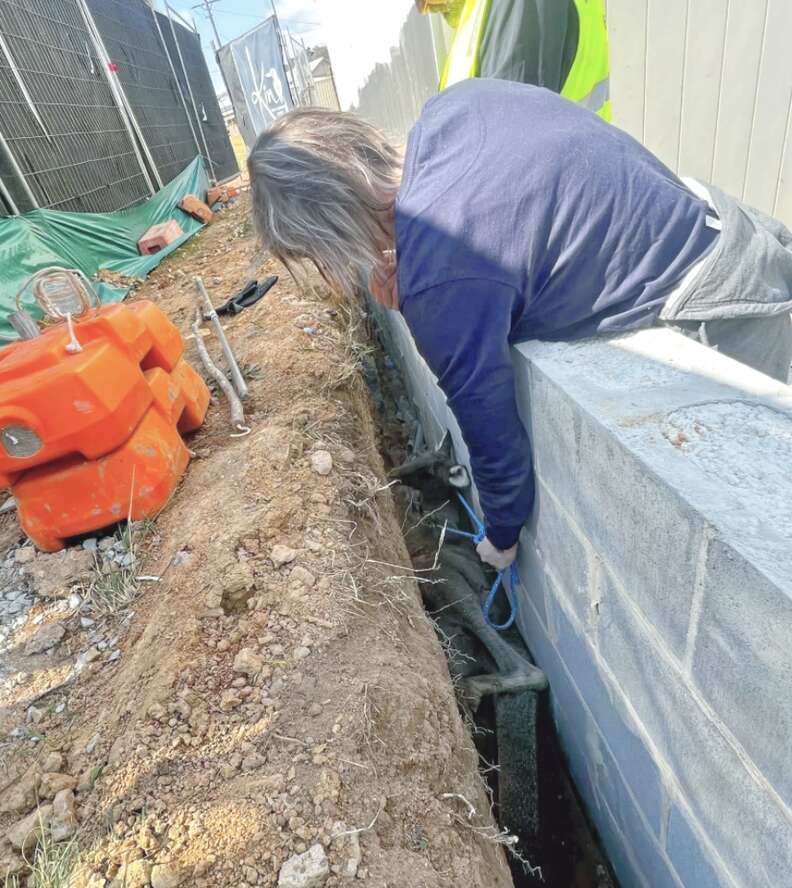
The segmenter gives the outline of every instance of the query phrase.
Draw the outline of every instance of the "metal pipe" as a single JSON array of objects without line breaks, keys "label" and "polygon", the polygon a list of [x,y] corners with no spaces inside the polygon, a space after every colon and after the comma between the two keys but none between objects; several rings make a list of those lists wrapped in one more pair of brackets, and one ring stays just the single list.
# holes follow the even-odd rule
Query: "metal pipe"
[{"label": "metal pipe", "polygon": [[49,141],[51,141],[51,137],[23,79],[15,60],[2,33],[0,31],[0,49],[4,55],[10,67],[16,83],[35,119]]},{"label": "metal pipe", "polygon": [[[175,29],[173,20],[169,14],[169,19],[171,30],[176,48],[185,77],[185,80],[195,114],[196,121],[198,124],[210,169],[212,181],[216,184],[216,179],[214,167],[208,147],[190,82],[183,56]],[[171,11],[166,1],[166,10]]]},{"label": "metal pipe", "polygon": [[193,281],[200,299],[203,303],[205,318],[211,322],[222,349],[228,365],[234,387],[240,399],[246,398],[248,394],[248,388],[244,380],[235,356],[223,330],[222,325],[204,284],[203,279],[199,276],[194,276]]},{"label": "metal pipe", "polygon": [[10,324],[18,335],[20,340],[29,340],[37,337],[42,334],[38,325],[31,315],[23,309],[9,314],[7,319]]},{"label": "metal pipe", "polygon": [[111,63],[103,43],[95,28],[95,24],[86,4],[85,0],[76,0],[89,37],[96,51],[114,102],[128,135],[137,160],[147,186],[152,196],[157,193],[142,155],[124,105],[123,98],[119,93],[119,88],[110,67]]},{"label": "metal pipe", "polygon": [[201,149],[188,109],[178,77],[159,23],[158,15],[155,9],[152,7],[151,11],[161,43],[168,61],[171,72],[177,88],[198,153],[201,154]]},{"label": "metal pipe", "polygon": [[203,312],[200,298],[196,298],[196,314],[192,326],[196,347],[200,359],[208,374],[213,377],[221,390],[225,395],[229,403],[232,425],[238,433],[245,434],[251,430],[245,424],[244,408],[234,388],[225,375],[213,362],[203,341],[201,333],[201,325]]},{"label": "metal pipe", "polygon": [[3,199],[10,209],[13,215],[20,215],[19,210],[10,192],[0,176],[0,195]]},{"label": "metal pipe", "polygon": [[19,179],[22,187],[33,208],[38,209],[40,205],[34,195],[27,181],[23,172],[11,150],[1,131],[0,133],[0,146],[6,154],[14,172]]}]

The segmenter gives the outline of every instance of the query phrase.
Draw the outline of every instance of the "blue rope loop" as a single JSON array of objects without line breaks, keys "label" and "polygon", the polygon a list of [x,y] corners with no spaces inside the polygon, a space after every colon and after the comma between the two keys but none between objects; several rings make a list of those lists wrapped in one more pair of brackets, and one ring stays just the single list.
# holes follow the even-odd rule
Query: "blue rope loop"
[{"label": "blue rope loop", "polygon": [[[518,604],[516,594],[516,587],[520,582],[519,573],[515,562],[509,567],[509,585],[503,582],[506,571],[501,571],[498,575],[483,604],[483,614],[486,624],[497,631],[504,631],[512,627],[516,620],[518,612]],[[510,607],[510,613],[506,622],[499,624],[493,622],[490,615],[496,599],[498,591],[503,584]]]},{"label": "blue rope loop", "polygon": [[[521,583],[516,563],[512,563],[509,569],[509,585],[504,583],[505,570],[499,573],[483,604],[483,614],[486,624],[497,631],[504,631],[510,628],[515,622],[518,610],[515,587]],[[472,533],[451,527],[446,528],[446,532],[472,540],[476,546],[485,539],[486,533],[485,527],[465,497],[460,491],[456,491],[459,499],[466,511],[476,532]],[[490,615],[496,599],[498,591],[503,584],[511,609],[509,617],[504,624],[496,624],[492,622]]]}]

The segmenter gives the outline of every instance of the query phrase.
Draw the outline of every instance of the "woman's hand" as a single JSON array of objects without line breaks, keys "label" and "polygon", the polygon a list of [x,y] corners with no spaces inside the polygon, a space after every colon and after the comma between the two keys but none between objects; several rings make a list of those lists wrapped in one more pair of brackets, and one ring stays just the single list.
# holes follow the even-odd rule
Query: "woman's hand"
[{"label": "woman's hand", "polygon": [[485,563],[491,566],[500,572],[509,568],[516,558],[517,552],[517,544],[506,550],[500,550],[494,547],[490,541],[485,538],[477,547],[477,552],[481,560]]}]

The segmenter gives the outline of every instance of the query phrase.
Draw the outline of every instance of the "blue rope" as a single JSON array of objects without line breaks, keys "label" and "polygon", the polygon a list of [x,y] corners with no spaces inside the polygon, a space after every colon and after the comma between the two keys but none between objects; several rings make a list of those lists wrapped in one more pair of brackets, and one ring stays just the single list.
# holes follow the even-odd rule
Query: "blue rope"
[{"label": "blue rope", "polygon": [[[483,607],[483,613],[485,621],[490,627],[498,631],[504,631],[512,627],[517,617],[518,607],[515,591],[516,585],[520,582],[518,570],[514,561],[510,567],[510,575],[509,586],[503,583],[505,571],[500,572],[485,600]],[[511,608],[508,619],[502,624],[493,623],[490,616],[498,591],[502,584]]]},{"label": "blue rope", "polygon": [[[516,586],[520,584],[520,579],[516,563],[512,563],[510,570],[509,585],[503,583],[505,571],[499,572],[497,577],[487,596],[483,605],[483,614],[485,621],[489,626],[497,631],[505,631],[513,625],[517,617],[518,607],[515,591]],[[486,533],[485,527],[471,506],[461,492],[457,490],[457,495],[468,515],[476,532],[472,533],[448,526],[446,532],[472,540],[476,546],[485,539]],[[500,624],[493,623],[490,615],[496,599],[498,591],[503,584],[511,610],[506,623]]]}]

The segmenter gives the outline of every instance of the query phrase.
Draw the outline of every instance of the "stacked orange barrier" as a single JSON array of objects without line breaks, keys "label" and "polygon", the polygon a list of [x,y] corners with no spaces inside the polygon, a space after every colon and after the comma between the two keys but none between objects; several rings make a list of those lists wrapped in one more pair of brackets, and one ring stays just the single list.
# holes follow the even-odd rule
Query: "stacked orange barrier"
[{"label": "stacked orange barrier", "polygon": [[0,352],[0,484],[13,489],[21,525],[38,547],[48,552],[62,548],[68,538],[99,530],[129,516],[135,520],[156,514],[167,502],[187,467],[189,455],[180,436],[200,427],[208,409],[209,393],[201,377],[183,359],[184,345],[178,330],[152,302],[105,307],[74,325],[82,352],[68,353],[69,334],[64,323],[50,329],[36,339],[15,343]]}]

